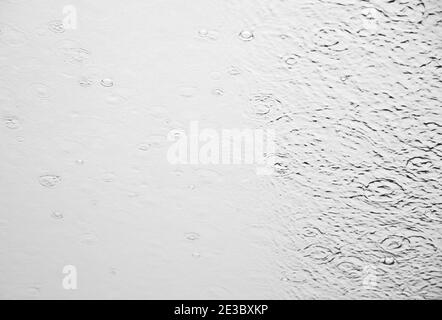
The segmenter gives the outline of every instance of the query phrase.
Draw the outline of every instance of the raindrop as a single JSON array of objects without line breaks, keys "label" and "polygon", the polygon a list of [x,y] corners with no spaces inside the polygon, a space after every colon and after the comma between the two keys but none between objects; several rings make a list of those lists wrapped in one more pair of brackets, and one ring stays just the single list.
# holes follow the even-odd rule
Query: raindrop
[{"label": "raindrop", "polygon": [[202,37],[206,37],[209,33],[207,29],[200,29],[198,32],[198,34]]},{"label": "raindrop", "polygon": [[239,33],[239,38],[244,41],[250,41],[254,39],[254,35],[253,32],[246,30],[244,30]]},{"label": "raindrop", "polygon": [[395,262],[395,260],[393,256],[389,255],[390,256],[385,256],[383,259],[382,263],[386,265],[393,265]]}]

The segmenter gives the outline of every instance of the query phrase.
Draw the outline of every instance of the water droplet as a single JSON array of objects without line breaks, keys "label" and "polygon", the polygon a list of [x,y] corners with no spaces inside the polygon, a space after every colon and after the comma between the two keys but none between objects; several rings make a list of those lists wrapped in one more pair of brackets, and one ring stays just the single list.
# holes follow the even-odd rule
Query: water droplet
[{"label": "water droplet", "polygon": [[200,258],[201,256],[201,254],[197,252],[193,252],[195,253],[192,253],[192,257],[196,258]]},{"label": "water droplet", "polygon": [[198,34],[202,37],[206,37],[208,34],[209,33],[207,29],[200,29],[198,32]]},{"label": "water droplet", "polygon": [[74,162],[79,165],[83,165],[84,164],[84,160],[79,159]]},{"label": "water droplet", "polygon": [[393,256],[385,256],[382,262],[383,264],[388,265],[393,265],[395,262],[395,260]]},{"label": "water droplet", "polygon": [[104,78],[106,79],[102,79],[100,82],[100,84],[104,87],[112,87],[114,84],[113,80],[109,78]]},{"label": "water droplet", "polygon": [[59,184],[61,181],[61,177],[57,175],[43,175],[39,177],[39,182],[41,186],[48,188],[52,188]]},{"label": "water droplet", "polygon": [[189,232],[191,233],[186,233],[185,236],[186,239],[192,241],[198,240],[200,237],[200,235],[199,234],[194,232]]},{"label": "water droplet", "polygon": [[239,38],[244,41],[249,41],[253,39],[254,39],[254,35],[252,31],[246,30],[244,30],[239,33]]}]

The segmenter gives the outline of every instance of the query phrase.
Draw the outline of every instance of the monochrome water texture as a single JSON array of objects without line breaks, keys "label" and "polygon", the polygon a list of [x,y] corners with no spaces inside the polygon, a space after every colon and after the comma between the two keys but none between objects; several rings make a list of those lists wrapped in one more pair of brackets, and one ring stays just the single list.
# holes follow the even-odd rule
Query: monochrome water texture
[{"label": "monochrome water texture", "polygon": [[[169,0],[73,0],[66,4],[55,0],[0,0],[0,246],[0,298],[75,299],[110,298],[179,299],[442,299],[442,135],[441,100],[442,1],[436,0],[195,0],[191,1]],[[168,132],[187,128],[195,120],[203,128],[218,130],[237,128],[275,130],[277,142],[273,175],[257,175],[253,165],[177,165],[167,162]],[[75,280],[64,281],[66,266],[75,272]]]}]

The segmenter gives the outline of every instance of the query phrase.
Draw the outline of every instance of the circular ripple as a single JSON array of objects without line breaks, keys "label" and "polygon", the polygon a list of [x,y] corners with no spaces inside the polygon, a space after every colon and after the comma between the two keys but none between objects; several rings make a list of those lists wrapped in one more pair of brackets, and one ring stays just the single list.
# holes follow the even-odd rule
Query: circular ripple
[{"label": "circular ripple", "polygon": [[378,202],[394,202],[399,200],[403,195],[404,190],[402,186],[393,180],[391,179],[379,179],[372,181],[366,185],[365,190],[365,196],[368,200]]},{"label": "circular ripple", "polygon": [[394,254],[398,254],[406,250],[410,247],[410,241],[408,238],[401,236],[396,235],[392,235],[388,237],[381,241],[381,247],[386,251]]},{"label": "circular ripple", "polygon": [[334,260],[336,256],[336,252],[335,252],[331,249],[325,246],[317,244],[313,244],[304,248],[304,256],[313,260],[319,263],[320,264],[325,264],[330,262]]}]

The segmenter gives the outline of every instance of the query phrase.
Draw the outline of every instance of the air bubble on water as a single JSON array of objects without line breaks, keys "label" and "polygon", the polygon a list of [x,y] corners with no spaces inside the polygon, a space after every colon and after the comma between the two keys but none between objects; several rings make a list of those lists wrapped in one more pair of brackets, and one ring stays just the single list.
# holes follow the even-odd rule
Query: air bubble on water
[{"label": "air bubble on water", "polygon": [[198,32],[198,34],[202,37],[206,37],[208,34],[209,33],[207,29],[200,29]]},{"label": "air bubble on water", "polygon": [[194,232],[188,232],[190,233],[186,233],[185,236],[186,239],[192,241],[198,240],[200,237],[200,235],[198,233]]},{"label": "air bubble on water", "polygon": [[382,263],[386,265],[393,265],[395,262],[395,260],[393,256],[389,255],[387,257],[386,255],[383,259]]},{"label": "air bubble on water", "polygon": [[52,188],[58,185],[61,181],[61,176],[55,175],[43,175],[38,178],[40,185],[47,188]]},{"label": "air bubble on water", "polygon": [[106,79],[102,79],[100,82],[100,84],[104,87],[112,87],[114,84],[113,80],[109,78],[104,78]]},{"label": "air bubble on water", "polygon": [[252,31],[246,30],[244,30],[239,33],[239,38],[244,41],[250,41],[254,39],[254,35]]},{"label": "air bubble on water", "polygon": [[53,211],[51,215],[51,217],[58,220],[63,219],[63,217],[64,217],[62,213],[58,211]]},{"label": "air bubble on water", "polygon": [[48,28],[51,32],[56,33],[64,33],[65,31],[64,24],[63,26],[63,21],[59,20],[53,20],[48,23]]}]

